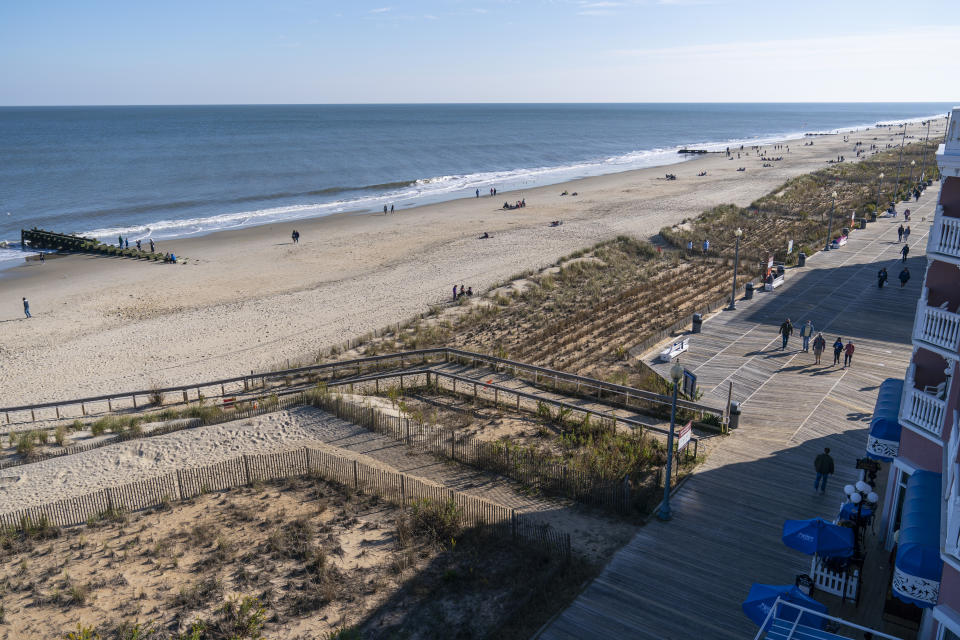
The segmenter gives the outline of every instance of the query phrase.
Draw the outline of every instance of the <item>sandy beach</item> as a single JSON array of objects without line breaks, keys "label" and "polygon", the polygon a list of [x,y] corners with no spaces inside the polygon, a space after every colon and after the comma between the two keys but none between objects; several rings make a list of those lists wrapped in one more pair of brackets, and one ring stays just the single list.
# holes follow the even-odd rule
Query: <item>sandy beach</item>
[{"label": "sandy beach", "polygon": [[[520,193],[457,200],[399,211],[395,215],[349,214],[264,226],[160,243],[157,248],[186,257],[186,264],[173,265],[79,255],[60,257],[7,270],[0,278],[0,405],[13,405],[211,379],[275,365],[406,318],[448,298],[454,283],[482,290],[517,273],[549,264],[568,252],[623,233],[647,239],[665,225],[675,223],[722,202],[746,205],[794,176],[819,169],[841,154],[854,161],[856,141],[882,148],[900,141],[898,128],[873,128],[856,132],[787,141],[791,152],[764,149],[771,156],[784,156],[769,167],[748,149],[740,160],[713,153],[680,164],[590,178],[523,191],[527,207],[505,212],[502,203],[519,199]],[[921,139],[927,129],[916,122],[908,130],[907,141]],[[931,140],[943,135],[944,120],[939,118],[930,129]],[[22,296],[29,298],[34,318],[24,319],[21,304]],[[295,227],[302,235],[296,246],[289,235]],[[664,180],[664,173],[675,173],[676,181]],[[551,220],[563,220],[563,226],[549,227]]]}]

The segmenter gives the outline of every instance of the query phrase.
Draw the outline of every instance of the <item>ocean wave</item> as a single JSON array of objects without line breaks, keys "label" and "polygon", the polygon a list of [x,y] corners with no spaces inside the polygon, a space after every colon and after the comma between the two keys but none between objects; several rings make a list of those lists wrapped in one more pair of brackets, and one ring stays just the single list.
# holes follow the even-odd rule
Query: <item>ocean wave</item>
[{"label": "ocean wave", "polygon": [[[399,208],[440,202],[454,198],[472,196],[477,189],[486,194],[491,187],[504,191],[544,186],[581,178],[657,166],[665,166],[691,160],[691,156],[676,153],[682,149],[700,149],[720,152],[730,147],[774,144],[802,138],[810,134],[836,134],[884,125],[883,121],[822,131],[783,131],[721,141],[692,141],[672,147],[637,150],[614,156],[556,166],[529,167],[506,170],[444,175],[355,187],[337,186],[303,192],[250,195],[222,201],[224,205],[288,198],[320,198],[348,194],[370,193],[326,201],[234,211],[203,217],[161,219],[150,223],[94,229],[81,234],[113,242],[119,234],[131,240],[153,238],[158,240],[192,236],[271,223],[318,217],[346,212],[373,212],[391,204]],[[142,207],[95,212],[99,214],[140,212],[154,210],[176,210],[178,206],[211,205],[209,201],[200,203],[186,202],[181,203],[146,205]],[[901,120],[889,123],[920,122],[944,115],[943,114]]]}]

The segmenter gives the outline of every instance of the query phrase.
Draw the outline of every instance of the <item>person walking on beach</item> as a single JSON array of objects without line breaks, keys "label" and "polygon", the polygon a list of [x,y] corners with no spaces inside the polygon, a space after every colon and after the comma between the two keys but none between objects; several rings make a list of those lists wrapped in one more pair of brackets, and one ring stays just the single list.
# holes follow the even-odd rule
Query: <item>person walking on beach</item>
[{"label": "person walking on beach", "polygon": [[118,247],[122,249],[123,247],[123,240],[122,236],[118,236]]},{"label": "person walking on beach", "polygon": [[908,244],[904,244],[904,245],[900,252],[902,255],[902,262],[904,263],[907,261],[909,252],[909,246]]},{"label": "person walking on beach", "polygon": [[830,455],[830,448],[824,448],[824,451],[815,458],[814,463],[816,474],[814,489],[821,494],[825,493],[828,476],[834,473],[835,468],[833,459]]},{"label": "person walking on beach", "polygon": [[390,208],[390,214],[393,214],[394,212],[394,204],[391,203]]},{"label": "person walking on beach", "polygon": [[789,318],[788,317],[780,327],[779,332],[782,338],[782,343],[781,350],[785,350],[787,346],[789,338],[793,331],[793,327]]},{"label": "person walking on beach", "polygon": [[479,190],[477,187],[476,192],[476,198],[479,198]]},{"label": "person walking on beach", "polygon": [[849,339],[844,349],[844,361],[843,368],[846,368],[852,364],[852,359],[854,352],[855,348],[853,343]]},{"label": "person walking on beach", "polygon": [[153,240],[152,238],[149,240],[150,244],[150,252],[153,253],[155,252],[155,245]]},{"label": "person walking on beach", "polygon": [[825,349],[825,340],[820,332],[817,336],[813,342],[813,351],[815,358],[815,364],[821,364],[821,358],[822,354]]},{"label": "person walking on beach", "polygon": [[905,287],[911,276],[908,268],[904,267],[904,269],[900,272],[899,277],[900,282],[901,280],[901,288]]},{"label": "person walking on beach", "polygon": [[838,337],[833,344],[834,356],[834,360],[833,364],[836,365],[840,363],[840,356],[844,349],[844,345],[841,337]]},{"label": "person walking on beach", "polygon": [[898,243],[902,242],[904,233],[904,226],[901,224],[898,228],[897,233],[898,231]]},{"label": "person walking on beach", "polygon": [[888,274],[886,268],[882,267],[879,271],[877,275],[878,281],[878,288],[882,289],[884,285],[888,279]]},{"label": "person walking on beach", "polygon": [[129,238],[128,236],[125,240],[125,244],[124,248],[127,249],[129,249]]},{"label": "person walking on beach", "polygon": [[388,214],[388,208],[386,204],[384,204],[383,209],[384,216]]},{"label": "person walking on beach", "polygon": [[456,301],[457,299],[457,284],[453,285],[453,291],[452,293],[453,301]]},{"label": "person walking on beach", "polygon": [[32,317],[30,311],[29,302],[24,296],[22,300],[25,316],[26,318],[30,318]]},{"label": "person walking on beach", "polygon": [[811,320],[808,319],[805,325],[801,329],[800,333],[802,340],[802,352],[809,352],[810,340],[814,332],[814,328]]},{"label": "person walking on beach", "polygon": [[136,242],[136,247],[137,251],[142,251],[141,240],[138,239]]}]

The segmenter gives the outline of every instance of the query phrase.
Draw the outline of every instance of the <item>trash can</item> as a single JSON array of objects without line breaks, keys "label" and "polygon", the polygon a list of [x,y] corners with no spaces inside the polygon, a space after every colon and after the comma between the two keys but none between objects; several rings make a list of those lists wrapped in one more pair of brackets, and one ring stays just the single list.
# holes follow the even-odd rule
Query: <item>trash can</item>
[{"label": "trash can", "polygon": [[748,282],[745,287],[744,300],[748,300],[752,299],[754,292],[754,286],[752,282]]},{"label": "trash can", "polygon": [[878,215],[876,211],[873,211],[869,213],[869,221],[874,223],[877,219],[877,215]]},{"label": "trash can", "polygon": [[867,222],[866,218],[857,218],[858,226],[859,229],[865,229],[866,227]]},{"label": "trash can", "polygon": [[700,333],[703,319],[702,314],[698,313],[694,313],[692,321],[692,333]]},{"label": "trash can", "polygon": [[740,403],[736,401],[732,401],[730,405],[730,412],[728,426],[730,429],[734,429],[738,428],[739,424],[739,420],[741,413]]},{"label": "trash can", "polygon": [[785,270],[783,265],[782,264],[778,264],[776,268],[777,277],[785,275]]},{"label": "trash can", "polygon": [[804,267],[805,265],[806,260],[807,256],[804,252],[800,252],[798,255],[798,267]]}]

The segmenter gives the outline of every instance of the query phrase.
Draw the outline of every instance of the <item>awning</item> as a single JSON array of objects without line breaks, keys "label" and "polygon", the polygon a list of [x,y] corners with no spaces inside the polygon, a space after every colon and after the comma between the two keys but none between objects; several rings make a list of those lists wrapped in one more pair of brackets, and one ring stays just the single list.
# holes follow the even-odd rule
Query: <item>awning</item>
[{"label": "awning", "polygon": [[901,426],[898,421],[904,381],[900,379],[888,378],[880,386],[872,420],[866,448],[867,456],[872,459],[889,462],[898,455],[901,436]]},{"label": "awning", "polygon": [[940,529],[941,474],[919,470],[909,478],[904,496],[893,580],[893,592],[900,600],[924,608],[931,608],[937,604],[942,571],[939,543]]}]

